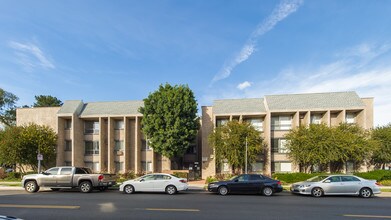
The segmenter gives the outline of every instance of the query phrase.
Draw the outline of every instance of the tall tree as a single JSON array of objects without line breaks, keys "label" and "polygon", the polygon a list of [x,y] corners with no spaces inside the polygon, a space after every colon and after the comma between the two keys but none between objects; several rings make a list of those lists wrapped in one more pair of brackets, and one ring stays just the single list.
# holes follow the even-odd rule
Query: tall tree
[{"label": "tall tree", "polygon": [[46,126],[42,126],[34,124],[23,126],[11,126],[0,132],[0,164],[4,164],[10,166],[17,165],[24,173],[24,165],[28,165],[37,171],[37,153],[40,152],[44,157],[42,164],[43,167],[48,167],[53,165],[55,161],[55,150],[56,148],[57,136],[53,129]]},{"label": "tall tree", "polygon": [[245,152],[246,150],[245,146],[247,137],[247,158],[248,164],[252,164],[256,159],[263,151],[263,139],[258,131],[252,126],[248,123],[234,120],[229,122],[225,125],[216,128],[214,132],[210,134],[209,139],[209,144],[214,147],[215,151],[216,160],[218,164],[220,164],[225,161],[226,161],[235,169],[243,170],[245,166]]},{"label": "tall tree", "polygon": [[63,104],[62,101],[57,98],[50,95],[37,95],[39,96],[35,96],[36,101],[33,105],[33,107],[54,107],[61,106]]},{"label": "tall tree", "polygon": [[16,121],[16,107],[15,105],[18,100],[17,96],[0,88],[0,123],[1,123],[8,126],[14,125]]},{"label": "tall tree", "polygon": [[391,163],[391,123],[385,126],[381,126],[376,128],[372,131],[372,139],[378,142],[379,146],[374,152],[374,153],[372,157],[372,161],[380,168],[385,169],[385,165],[388,163]]},{"label": "tall tree", "polygon": [[158,90],[150,94],[144,101],[144,107],[142,107],[138,110],[143,114],[142,123],[142,131],[147,136],[150,146],[158,153],[171,159],[182,156],[192,143],[194,143],[199,127],[199,120],[197,116],[197,103],[191,89],[186,85],[179,85],[171,86],[169,83],[164,85],[160,85]]}]

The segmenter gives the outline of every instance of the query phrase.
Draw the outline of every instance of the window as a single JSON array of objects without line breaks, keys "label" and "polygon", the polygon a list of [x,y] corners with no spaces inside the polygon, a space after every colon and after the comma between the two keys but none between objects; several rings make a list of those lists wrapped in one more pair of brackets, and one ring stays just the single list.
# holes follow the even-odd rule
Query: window
[{"label": "window", "polygon": [[341,182],[341,180],[339,176],[333,176],[329,178],[326,180],[330,180],[330,182]]},{"label": "window", "polygon": [[142,161],[141,163],[141,167],[142,171],[150,172],[154,171],[152,169],[152,162],[150,161],[144,162],[146,161]]},{"label": "window", "polygon": [[85,155],[99,155],[99,141],[85,141]]},{"label": "window", "polygon": [[[76,168],[75,173],[76,174],[88,174],[88,172],[84,169],[80,168]],[[89,162],[84,163],[86,164]]]},{"label": "window", "polygon": [[256,162],[252,164],[251,163],[252,171],[253,172],[262,172],[263,170],[263,162]]},{"label": "window", "polygon": [[123,130],[124,128],[124,121],[122,120],[115,120],[114,122],[115,126],[115,130]]},{"label": "window", "polygon": [[353,182],[354,181],[359,182],[361,181],[357,178],[353,176],[341,176],[341,180],[344,182]]},{"label": "window", "polygon": [[141,150],[143,151],[147,150],[148,151],[153,149],[151,148],[149,142],[148,145],[145,139],[142,139],[142,143]]},{"label": "window", "polygon": [[291,172],[292,170],[292,166],[290,162],[275,162],[271,165],[273,165],[273,171],[276,172]]},{"label": "window", "polygon": [[320,114],[314,114],[312,115],[311,116],[311,124],[321,124],[322,122],[322,115]]},{"label": "window", "polygon": [[66,119],[65,122],[65,130],[69,130],[72,129],[72,121],[70,119]]},{"label": "window", "polygon": [[72,141],[70,140],[65,140],[65,151],[72,151]]},{"label": "window", "polygon": [[262,175],[250,175],[250,180],[253,181],[259,181],[264,179]]},{"label": "window", "polygon": [[99,121],[85,121],[84,125],[85,129],[85,134],[99,134]]},{"label": "window", "polygon": [[114,152],[115,151],[123,151],[124,149],[124,141],[122,140],[115,140]]},{"label": "window", "polygon": [[286,147],[287,140],[286,139],[276,138],[271,140],[273,141],[271,142],[272,146],[272,151],[276,153],[278,153],[285,154],[289,152],[287,148]]},{"label": "window", "polygon": [[356,114],[354,113],[346,113],[346,123],[351,124],[352,124],[356,123],[355,117],[356,119]]},{"label": "window", "polygon": [[62,168],[60,172],[60,175],[71,175],[72,173],[72,168]]},{"label": "window", "polygon": [[72,162],[70,161],[65,161],[65,166],[72,166]]},{"label": "window", "polygon": [[258,119],[254,118],[252,119],[246,119],[245,121],[249,123],[258,131],[263,131],[263,121],[262,119]]},{"label": "window", "polygon": [[227,162],[223,162],[222,165],[222,171],[225,172],[229,172],[231,169],[230,164]]},{"label": "window", "polygon": [[115,161],[116,172],[123,172],[124,170],[124,162]]},{"label": "window", "polygon": [[227,124],[229,120],[227,119],[217,119],[216,122],[216,127],[220,127],[226,125]]},{"label": "window", "polygon": [[272,120],[271,128],[272,126],[272,130],[290,130],[292,126],[292,116],[274,116],[276,117],[272,117],[271,122]]},{"label": "window", "polygon": [[90,169],[94,172],[99,172],[100,170],[99,162],[93,162],[87,161],[86,163],[85,161],[85,166]]},{"label": "window", "polygon": [[249,175],[245,174],[238,177],[238,182],[245,182],[249,181]]},{"label": "window", "polygon": [[59,168],[52,168],[44,172],[47,173],[50,175],[57,175],[59,170]]}]

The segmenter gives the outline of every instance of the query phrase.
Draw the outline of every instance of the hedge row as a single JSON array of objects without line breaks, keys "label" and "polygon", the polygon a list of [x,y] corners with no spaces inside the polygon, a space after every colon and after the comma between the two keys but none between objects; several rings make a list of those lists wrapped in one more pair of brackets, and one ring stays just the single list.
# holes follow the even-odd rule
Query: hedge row
[{"label": "hedge row", "polygon": [[383,181],[386,180],[391,180],[391,170],[376,170],[374,171],[358,173],[354,173],[354,175],[359,176],[359,177],[371,180]]}]

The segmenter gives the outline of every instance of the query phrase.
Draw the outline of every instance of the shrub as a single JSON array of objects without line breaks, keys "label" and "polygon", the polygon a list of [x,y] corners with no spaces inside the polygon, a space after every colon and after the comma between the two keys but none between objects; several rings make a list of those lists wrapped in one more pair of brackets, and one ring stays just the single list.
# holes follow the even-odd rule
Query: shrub
[{"label": "shrub", "polygon": [[280,181],[284,184],[290,184],[292,183],[304,181],[312,177],[319,175],[321,175],[321,173],[283,173],[275,173],[271,176],[275,179],[277,179]]},{"label": "shrub", "polygon": [[188,173],[184,172],[173,172],[173,175],[179,178],[183,178],[188,179]]},{"label": "shrub", "polygon": [[358,176],[365,179],[381,181],[384,180],[391,180],[391,171],[389,170],[376,170],[374,171],[358,173],[354,173],[354,175]]},{"label": "shrub", "polygon": [[205,184],[208,184],[212,182],[216,182],[218,180],[216,178],[212,176],[208,176],[206,179]]},{"label": "shrub", "polygon": [[8,180],[10,181],[14,180],[16,181],[20,181],[22,176],[21,173],[17,172],[11,172],[6,174],[6,178],[4,178],[4,180]]},{"label": "shrub", "polygon": [[391,186],[391,180],[384,180],[380,181],[380,184],[384,186]]}]

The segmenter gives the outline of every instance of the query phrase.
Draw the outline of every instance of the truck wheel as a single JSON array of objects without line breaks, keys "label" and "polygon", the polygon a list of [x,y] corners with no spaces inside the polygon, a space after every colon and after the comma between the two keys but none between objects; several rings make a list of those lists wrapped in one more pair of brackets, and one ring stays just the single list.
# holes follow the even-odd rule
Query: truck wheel
[{"label": "truck wheel", "polygon": [[37,185],[36,181],[28,181],[25,185],[25,190],[30,193],[34,193],[38,191],[39,190],[39,186]]},{"label": "truck wheel", "polygon": [[86,193],[90,193],[92,190],[92,186],[91,182],[87,181],[84,181],[80,183],[79,187],[81,192]]}]

